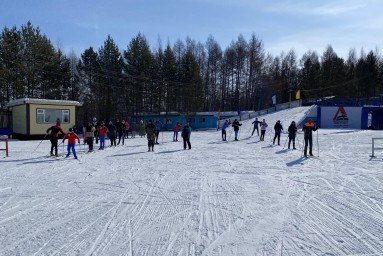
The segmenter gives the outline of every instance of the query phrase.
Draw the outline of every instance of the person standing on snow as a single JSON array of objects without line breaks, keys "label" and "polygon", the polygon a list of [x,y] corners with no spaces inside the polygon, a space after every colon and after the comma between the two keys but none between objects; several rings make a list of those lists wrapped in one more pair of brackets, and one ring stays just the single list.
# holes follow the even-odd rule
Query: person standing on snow
[{"label": "person standing on snow", "polygon": [[155,144],[159,144],[158,141],[159,134],[162,129],[163,125],[161,121],[160,120],[159,118],[155,123],[156,129],[156,134],[155,138],[156,136],[155,140],[156,138]]},{"label": "person standing on snow", "polygon": [[290,145],[292,141],[293,143],[293,149],[297,149],[295,147],[295,139],[297,131],[296,123],[293,120],[292,122],[288,128],[288,134],[289,140],[288,145],[288,149],[290,149]]},{"label": "person standing on snow", "polygon": [[93,126],[94,126],[96,130],[94,134],[94,138],[96,139],[96,142],[94,143],[98,144],[99,139],[99,135],[98,132],[99,128],[101,125],[101,123],[97,121],[97,119],[95,116],[93,119]]},{"label": "person standing on snow", "polygon": [[233,130],[234,128],[235,137],[235,141],[239,141],[238,140],[239,126],[243,125],[242,124],[241,125],[237,119],[236,118],[232,124]]},{"label": "person standing on snow", "polygon": [[309,145],[309,155],[312,156],[313,156],[312,151],[312,132],[317,130],[319,128],[313,123],[311,118],[309,118],[307,124],[306,122],[302,129],[302,130],[304,133],[304,143],[305,141],[304,150],[304,156],[307,157],[307,149]]},{"label": "person standing on snow", "polygon": [[173,141],[178,141],[178,134],[179,130],[183,127],[182,126],[179,122],[177,122],[173,129],[174,132],[173,137]]},{"label": "person standing on snow", "polygon": [[273,140],[273,144],[275,144],[275,140],[278,139],[278,145],[280,145],[280,139],[281,131],[283,130],[283,126],[281,124],[279,119],[274,126],[275,135]]},{"label": "person standing on snow", "polygon": [[111,148],[113,146],[116,146],[116,137],[117,131],[116,127],[111,120],[110,122],[109,120],[108,131],[108,136],[110,140],[111,144]]},{"label": "person standing on snow", "polygon": [[254,124],[254,127],[251,135],[252,137],[255,131],[256,130],[257,130],[257,134],[259,137],[259,131],[258,127],[260,123],[261,125],[261,122],[257,120],[259,119],[257,118],[254,119],[256,120],[251,123]]},{"label": "person standing on snow", "polygon": [[226,128],[230,126],[231,123],[227,120],[226,120],[222,126],[221,131],[222,129],[222,140],[225,141],[226,141]]},{"label": "person standing on snow", "polygon": [[142,137],[140,138],[145,137],[146,133],[145,132],[146,126],[143,120],[141,120],[139,126],[139,135]]},{"label": "person standing on snow", "polygon": [[75,149],[75,145],[76,141],[77,140],[80,145],[80,139],[76,133],[74,132],[72,128],[69,128],[69,132],[65,135],[62,141],[63,144],[67,138],[68,139],[67,152],[66,158],[67,157],[69,157],[71,150],[73,154],[75,159],[77,159],[77,157]]},{"label": "person standing on snow", "polygon": [[86,141],[88,145],[88,152],[92,152],[93,150],[94,135],[96,130],[97,129],[93,126],[92,122],[89,122],[87,126],[85,127]]},{"label": "person standing on snow", "polygon": [[[65,135],[65,131],[64,133],[61,127],[61,123],[60,119],[57,119],[56,124],[47,129],[46,133],[47,135],[49,134],[51,145],[50,155],[53,156],[58,156],[58,136],[59,132],[64,135]],[[53,154],[53,149],[55,150],[55,154]]]},{"label": "person standing on snow", "polygon": [[184,150],[186,150],[186,146],[188,146],[189,151],[191,148],[190,137],[192,129],[191,128],[189,125],[189,123],[185,123],[184,127],[183,127],[181,135],[183,139],[183,144]]},{"label": "person standing on snow", "polygon": [[107,127],[105,127],[105,123],[102,121],[100,125],[97,130],[100,142],[100,148],[98,149],[102,150],[104,149],[105,143],[105,137],[108,131]]},{"label": "person standing on snow", "polygon": [[261,124],[260,123],[261,128],[261,132],[260,141],[264,141],[264,138],[266,130],[268,126],[268,125],[265,121],[265,120],[264,118]]},{"label": "person standing on snow", "polygon": [[146,134],[148,142],[148,151],[152,150],[153,152],[154,150],[154,148],[156,136],[156,126],[152,123],[152,119],[151,121],[150,119],[147,125],[145,131],[146,129]]}]

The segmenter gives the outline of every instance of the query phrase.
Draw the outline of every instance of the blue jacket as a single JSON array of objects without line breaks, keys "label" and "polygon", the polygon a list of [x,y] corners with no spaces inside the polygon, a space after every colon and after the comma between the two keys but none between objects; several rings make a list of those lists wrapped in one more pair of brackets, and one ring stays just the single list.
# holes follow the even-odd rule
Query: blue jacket
[{"label": "blue jacket", "polygon": [[155,122],[156,130],[159,131],[161,130],[163,125],[161,121],[157,121]]},{"label": "blue jacket", "polygon": [[226,121],[222,126],[222,130],[224,130],[232,123],[228,122],[226,124]]}]

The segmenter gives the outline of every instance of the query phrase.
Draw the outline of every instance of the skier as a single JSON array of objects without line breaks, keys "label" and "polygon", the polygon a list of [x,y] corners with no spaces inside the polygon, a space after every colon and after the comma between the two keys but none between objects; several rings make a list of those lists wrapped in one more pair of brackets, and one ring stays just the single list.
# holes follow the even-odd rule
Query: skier
[{"label": "skier", "polygon": [[122,122],[124,125],[126,139],[130,138],[128,137],[130,128],[130,125],[128,121],[123,120]]},{"label": "skier", "polygon": [[259,124],[263,123],[257,120],[259,119],[257,118],[254,119],[256,120],[251,123],[254,124],[254,127],[251,135],[252,137],[255,131],[256,130],[257,130],[257,134],[259,137],[259,130],[258,128]]},{"label": "skier", "polygon": [[162,129],[163,125],[161,121],[160,120],[159,118],[155,123],[156,129],[156,139],[155,144],[159,144],[158,141],[159,134]]},{"label": "skier", "polygon": [[183,140],[183,144],[184,150],[186,150],[186,146],[188,146],[189,151],[191,148],[190,137],[192,129],[191,128],[189,125],[190,124],[186,122],[182,130],[181,137],[182,135]]},{"label": "skier", "polygon": [[100,148],[98,149],[102,150],[104,149],[105,143],[105,135],[106,135],[108,131],[107,127],[105,127],[105,123],[102,121],[100,125],[97,130],[97,132],[99,137],[100,143]]},{"label": "skier", "polygon": [[92,122],[89,122],[87,126],[85,127],[86,141],[88,145],[88,152],[92,152],[93,150],[93,146],[94,136],[96,129],[93,125]]},{"label": "skier", "polygon": [[77,159],[76,150],[75,152],[75,148],[76,138],[78,142],[80,145],[80,139],[77,134],[73,131],[73,128],[69,128],[69,132],[65,135],[62,141],[63,144],[67,138],[68,139],[67,152],[66,158],[67,157],[69,157],[70,153],[70,151],[72,151],[75,159]]},{"label": "skier", "polygon": [[289,140],[288,145],[288,149],[290,149],[290,145],[292,141],[293,144],[293,149],[297,149],[295,147],[295,139],[297,131],[296,123],[293,120],[292,122],[288,128],[288,134]]},{"label": "skier", "polygon": [[177,122],[173,129],[174,132],[173,137],[173,141],[178,141],[178,133],[181,128],[182,128],[182,124],[181,124],[178,122]]},{"label": "skier", "polygon": [[227,120],[226,120],[222,126],[221,131],[222,129],[222,140],[225,141],[226,141],[226,129],[229,125],[230,126],[231,123]]},{"label": "skier", "polygon": [[142,137],[140,138],[145,137],[145,129],[146,127],[143,120],[141,120],[139,126],[139,135]]},{"label": "skier", "polygon": [[273,144],[275,144],[275,140],[278,139],[278,145],[280,145],[280,139],[281,131],[283,130],[283,126],[281,124],[279,119],[274,126],[275,135],[273,140]]},{"label": "skier", "polygon": [[98,144],[99,139],[99,135],[98,132],[99,128],[101,125],[101,123],[97,121],[96,117],[94,117],[93,120],[93,126],[94,126],[96,130],[94,134],[94,136],[96,140],[96,144]]},{"label": "skier", "polygon": [[236,118],[232,124],[233,130],[234,128],[235,137],[235,141],[239,141],[238,140],[239,126],[243,125],[242,124],[241,125],[237,119]]},{"label": "skier", "polygon": [[146,132],[148,143],[148,153],[150,150],[154,151],[154,147],[156,136],[156,126],[152,123],[152,119],[151,121],[150,119],[147,125],[145,130]]},{"label": "skier", "polygon": [[110,122],[109,120],[108,131],[108,136],[110,140],[111,144],[111,148],[113,146],[116,146],[116,137],[117,131],[116,127],[111,120]]},{"label": "skier", "polygon": [[268,125],[265,120],[264,118],[261,124],[260,123],[261,128],[261,132],[260,141],[264,141],[264,138],[266,130],[268,126]]},{"label": "skier", "polygon": [[[57,119],[56,124],[47,129],[46,133],[49,134],[51,145],[50,155],[53,156],[58,156],[58,133],[60,132],[61,134],[65,135],[65,131],[64,133],[61,127],[61,123],[60,119]],[[53,149],[55,150],[55,154],[53,154]]]},{"label": "skier", "polygon": [[122,145],[124,145],[125,133],[125,124],[124,126],[125,121],[123,119],[120,123],[119,119],[116,119],[116,125],[115,125],[116,127],[118,139],[117,145],[119,145],[121,141],[122,138]]},{"label": "skier", "polygon": [[304,133],[304,139],[305,143],[304,150],[304,156],[307,157],[307,149],[309,145],[309,155],[312,156],[313,156],[312,151],[312,132],[317,130],[319,128],[313,123],[311,118],[309,118],[307,124],[306,122],[302,129],[302,130]]}]

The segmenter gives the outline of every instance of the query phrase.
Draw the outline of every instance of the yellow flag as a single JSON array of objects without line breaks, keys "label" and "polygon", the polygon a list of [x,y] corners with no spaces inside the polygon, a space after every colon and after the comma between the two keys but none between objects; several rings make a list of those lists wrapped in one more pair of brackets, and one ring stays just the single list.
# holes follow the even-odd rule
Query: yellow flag
[{"label": "yellow flag", "polygon": [[297,90],[296,95],[295,99],[296,97],[296,100],[298,100],[300,99],[300,90]]}]

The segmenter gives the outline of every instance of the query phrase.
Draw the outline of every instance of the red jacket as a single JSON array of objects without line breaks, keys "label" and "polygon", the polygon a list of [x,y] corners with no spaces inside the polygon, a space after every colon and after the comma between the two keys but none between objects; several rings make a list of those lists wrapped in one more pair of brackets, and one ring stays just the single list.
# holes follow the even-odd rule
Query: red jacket
[{"label": "red jacket", "polygon": [[99,136],[105,136],[107,134],[108,130],[104,125],[103,125],[99,127],[98,132]]},{"label": "red jacket", "polygon": [[60,132],[65,135],[65,131],[64,133],[60,126],[61,125],[55,124],[57,125],[52,126],[49,128],[48,128],[46,132],[49,133],[50,131],[50,138],[54,138],[57,139],[58,137],[59,132]]},{"label": "red jacket", "polygon": [[177,132],[182,128],[182,125],[178,124],[177,123],[174,127],[174,131]]},{"label": "red jacket", "polygon": [[70,132],[66,134],[63,139],[63,144],[65,140],[68,139],[68,144],[75,144],[76,142],[76,138],[78,141],[78,143],[80,143],[80,139],[77,134],[73,132]]}]

